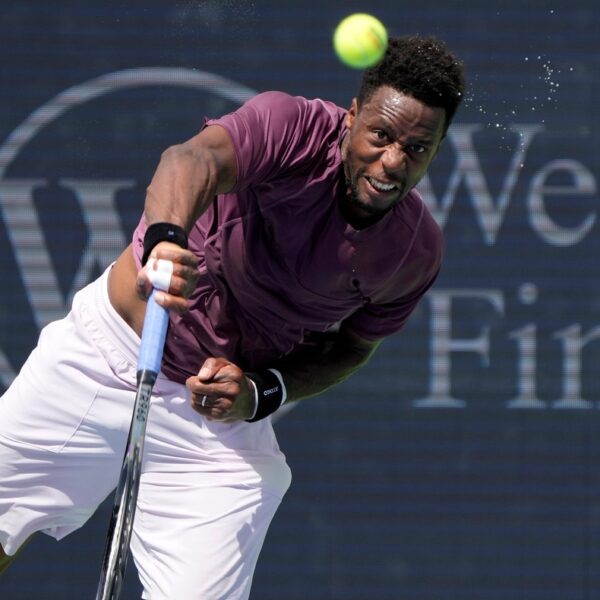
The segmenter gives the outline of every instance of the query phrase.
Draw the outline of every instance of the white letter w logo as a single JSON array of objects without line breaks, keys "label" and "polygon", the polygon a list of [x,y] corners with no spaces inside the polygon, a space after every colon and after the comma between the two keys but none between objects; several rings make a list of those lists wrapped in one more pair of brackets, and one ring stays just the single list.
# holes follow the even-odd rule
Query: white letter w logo
[{"label": "white letter w logo", "polygon": [[[114,201],[116,192],[123,189],[134,187],[134,181],[126,180],[79,180],[67,179],[58,181],[61,187],[70,189],[76,195],[88,232],[87,242],[71,285],[65,297],[60,289],[55,264],[52,260],[33,200],[34,189],[47,185],[43,179],[16,179],[0,181],[0,204],[2,208],[2,215],[33,314],[38,330],[48,323],[64,316],[69,308],[74,294],[92,279],[95,267],[104,270],[118,255],[127,244]],[[0,354],[0,372],[6,384],[15,377],[5,356]]]}]

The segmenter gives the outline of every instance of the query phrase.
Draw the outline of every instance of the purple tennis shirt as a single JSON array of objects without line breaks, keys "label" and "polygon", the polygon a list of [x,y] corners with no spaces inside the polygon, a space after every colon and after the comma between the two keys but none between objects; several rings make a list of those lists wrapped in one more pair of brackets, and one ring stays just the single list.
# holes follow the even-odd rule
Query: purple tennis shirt
[{"label": "purple tennis shirt", "polygon": [[[216,197],[210,208],[197,220],[189,235],[189,247],[199,256],[201,274],[197,288],[189,300],[189,310],[181,316],[172,313],[163,362],[164,373],[177,382],[197,373],[207,356],[223,356],[245,369],[265,368],[301,346],[317,332],[325,332],[344,322],[358,335],[369,340],[381,339],[399,330],[436,277],[442,260],[443,242],[441,231],[415,189],[379,221],[366,229],[356,230],[343,220],[338,199],[346,190],[342,177],[340,143],[346,130],[344,122],[346,111],[329,102],[290,96],[280,92],[265,92],[256,96],[234,112],[205,124],[223,126],[233,141],[237,159],[237,182],[232,192]],[[143,217],[132,238],[139,265],[146,226]]]}]

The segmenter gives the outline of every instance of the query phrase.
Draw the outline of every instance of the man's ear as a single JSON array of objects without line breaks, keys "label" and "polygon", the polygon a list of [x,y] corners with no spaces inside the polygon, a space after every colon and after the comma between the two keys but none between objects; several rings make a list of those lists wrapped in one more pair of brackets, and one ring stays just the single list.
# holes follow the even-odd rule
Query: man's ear
[{"label": "man's ear", "polygon": [[358,113],[358,108],[357,99],[353,98],[351,105],[347,113],[345,123],[346,121],[346,126],[349,130],[352,126],[352,124]]}]

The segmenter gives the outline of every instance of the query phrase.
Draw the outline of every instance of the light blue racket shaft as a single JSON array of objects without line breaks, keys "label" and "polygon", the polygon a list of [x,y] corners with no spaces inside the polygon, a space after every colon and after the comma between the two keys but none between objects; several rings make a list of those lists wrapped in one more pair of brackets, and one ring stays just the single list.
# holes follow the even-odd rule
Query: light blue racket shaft
[{"label": "light blue racket shaft", "polygon": [[148,371],[157,374],[160,372],[160,367],[162,358],[168,323],[168,311],[159,305],[155,299],[156,290],[153,290],[147,304],[146,313],[143,328],[140,351],[138,359],[137,368],[138,378],[141,372]]},{"label": "light blue racket shaft", "polygon": [[98,600],[118,600],[125,573],[130,539],[136,506],[141,469],[145,433],[150,404],[152,388],[159,372],[168,324],[168,311],[155,302],[155,290],[148,300],[143,328],[137,368],[137,390],[132,418],[126,448],[116,492],[106,543],[105,551],[96,598]]}]

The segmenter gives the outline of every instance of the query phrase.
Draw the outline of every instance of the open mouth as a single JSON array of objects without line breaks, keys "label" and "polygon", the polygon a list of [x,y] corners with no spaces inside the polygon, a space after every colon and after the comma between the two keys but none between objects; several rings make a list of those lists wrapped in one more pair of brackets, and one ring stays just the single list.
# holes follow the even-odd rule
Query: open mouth
[{"label": "open mouth", "polygon": [[397,190],[398,188],[397,184],[387,183],[383,182],[371,177],[365,176],[365,178],[373,189],[381,193],[388,193]]}]

